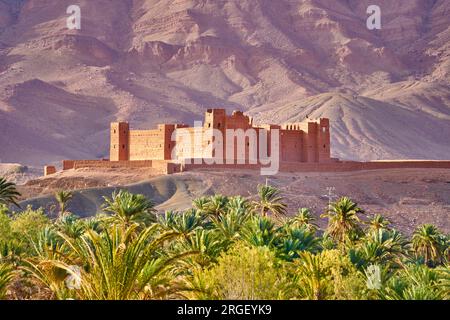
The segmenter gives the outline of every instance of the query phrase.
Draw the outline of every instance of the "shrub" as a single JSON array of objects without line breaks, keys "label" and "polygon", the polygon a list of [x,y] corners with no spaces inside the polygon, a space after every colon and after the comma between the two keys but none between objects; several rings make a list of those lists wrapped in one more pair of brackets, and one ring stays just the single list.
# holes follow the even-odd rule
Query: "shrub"
[{"label": "shrub", "polygon": [[46,226],[50,224],[50,220],[45,214],[43,209],[33,210],[31,206],[28,206],[24,211],[13,215],[13,218],[11,222],[11,229],[13,237],[20,242],[25,243],[29,243],[32,241],[36,241],[41,230]]},{"label": "shrub", "polygon": [[227,299],[250,300],[258,299],[262,300],[271,299],[280,299],[287,298],[287,274],[273,252],[266,247],[251,247],[241,242],[237,242],[227,253],[222,254],[219,258],[217,264],[212,267],[208,270],[197,269],[194,274],[193,286],[195,293],[193,297],[203,299]]},{"label": "shrub", "polygon": [[11,238],[11,220],[7,213],[8,213],[6,206],[0,205],[0,243],[4,243],[10,240]]}]

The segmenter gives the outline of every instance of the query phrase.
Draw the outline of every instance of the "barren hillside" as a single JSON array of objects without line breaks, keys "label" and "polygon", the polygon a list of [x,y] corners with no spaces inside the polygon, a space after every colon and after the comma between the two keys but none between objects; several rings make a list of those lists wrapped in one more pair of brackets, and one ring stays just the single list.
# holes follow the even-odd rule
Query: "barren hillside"
[{"label": "barren hillside", "polygon": [[205,108],[214,107],[245,110],[255,115],[258,121],[285,121],[325,115],[332,119],[334,156],[356,159],[417,158],[450,159],[450,19],[450,3],[445,0],[376,0],[382,11],[382,29],[371,31],[366,28],[366,9],[373,0],[243,0],[239,1],[175,0],[80,0],[76,2],[81,8],[81,30],[71,31],[66,28],[66,8],[75,3],[65,0],[0,0],[0,161],[38,165],[66,158],[93,158],[107,156],[108,122],[118,119],[131,120],[134,127],[148,127],[158,122],[199,120]]}]

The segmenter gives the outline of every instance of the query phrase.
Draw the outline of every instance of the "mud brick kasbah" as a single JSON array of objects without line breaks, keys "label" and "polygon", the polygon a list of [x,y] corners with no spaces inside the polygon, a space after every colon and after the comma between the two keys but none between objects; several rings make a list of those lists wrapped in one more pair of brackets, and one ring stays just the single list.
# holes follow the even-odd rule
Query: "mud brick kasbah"
[{"label": "mud brick kasbah", "polygon": [[[395,160],[362,162],[341,160],[331,157],[330,121],[326,118],[279,125],[275,124],[254,126],[252,118],[239,111],[233,111],[231,115],[227,115],[225,109],[207,109],[202,127],[191,127],[184,124],[159,124],[156,129],[146,130],[131,130],[128,122],[111,122],[110,141],[110,158],[98,160],[64,160],[62,166],[63,170],[83,168],[117,168],[121,167],[138,168],[147,168],[158,174],[168,174],[197,169],[243,169],[252,170],[261,168],[260,159],[256,159],[256,164],[249,160],[250,148],[255,148],[252,144],[256,144],[256,155],[259,156],[260,143],[268,143],[264,148],[271,155],[271,132],[277,129],[279,136],[279,170],[287,172],[324,171],[343,171],[406,168],[450,168],[450,161],[414,160]],[[238,159],[238,148],[239,142],[235,141],[231,147],[234,152],[231,163],[227,151],[226,129],[241,130],[245,132],[254,131],[259,138],[261,129],[265,131],[267,139],[251,139],[247,135],[244,144],[245,159]],[[223,163],[209,164],[192,160],[214,158],[216,150],[208,147],[213,139],[212,129],[219,130],[224,138],[222,144],[215,147],[223,147]],[[53,166],[45,166],[44,175],[54,174],[57,169]],[[199,139],[193,138],[195,134],[203,138]],[[175,155],[176,159],[171,158]]]}]

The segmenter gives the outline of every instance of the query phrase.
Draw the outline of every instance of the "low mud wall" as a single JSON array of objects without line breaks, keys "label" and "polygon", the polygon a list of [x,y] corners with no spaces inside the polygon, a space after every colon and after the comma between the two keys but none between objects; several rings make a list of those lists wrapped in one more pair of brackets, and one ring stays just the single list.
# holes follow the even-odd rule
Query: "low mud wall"
[{"label": "low mud wall", "polygon": [[[234,169],[249,170],[259,170],[263,167],[258,164],[214,164],[210,165],[206,164],[179,164],[168,161],[160,160],[124,161],[92,160],[65,160],[63,163],[63,170],[86,168],[151,168],[162,174],[170,174],[179,172],[203,169],[220,170],[230,170]],[[371,170],[405,168],[435,168],[450,169],[450,161],[409,161],[377,161],[367,162],[345,161],[338,161],[326,163],[310,163],[284,162],[280,163],[279,171],[284,172],[337,172],[350,171]]]},{"label": "low mud wall", "polygon": [[[450,161],[377,161],[367,162],[345,161],[336,161],[338,162],[322,163],[309,163],[287,162],[280,162],[279,171],[284,172],[337,172],[350,171],[371,170],[405,168],[439,168],[450,169]],[[216,169],[220,170],[233,169],[256,170],[260,170],[262,166],[246,164],[238,165],[216,164],[211,165],[201,164],[184,164],[182,167],[182,171],[186,171],[202,169]]]},{"label": "low mud wall", "polygon": [[153,160],[131,161],[120,161],[98,160],[63,160],[63,170],[77,169],[84,168],[148,168],[153,170],[157,173],[164,174],[170,174],[180,172],[180,165],[172,162],[161,160]]}]

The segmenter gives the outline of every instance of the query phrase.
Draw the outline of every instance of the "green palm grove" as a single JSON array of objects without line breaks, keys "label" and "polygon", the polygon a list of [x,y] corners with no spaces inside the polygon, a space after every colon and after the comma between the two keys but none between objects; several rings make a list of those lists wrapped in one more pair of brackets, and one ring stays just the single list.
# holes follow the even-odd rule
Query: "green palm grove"
[{"label": "green palm grove", "polygon": [[287,207],[279,190],[271,186],[263,185],[257,187],[258,199],[250,200],[240,196],[230,197],[217,195],[195,199],[191,209],[180,212],[170,211],[159,214],[150,199],[122,190],[104,199],[103,211],[91,218],[81,219],[69,212],[73,193],[61,191],[54,195],[60,212],[53,221],[45,215],[42,209],[25,208],[18,212],[10,211],[20,195],[13,184],[0,178],[0,299],[76,299],[99,300],[154,299],[381,299],[391,300],[406,299],[450,299],[449,236],[441,233],[435,226],[427,224],[417,228],[410,239],[390,227],[389,221],[379,214],[365,222],[361,218],[362,209],[347,196],[331,204],[321,217],[326,228],[322,229],[308,208],[300,208],[294,217],[286,217]]}]

